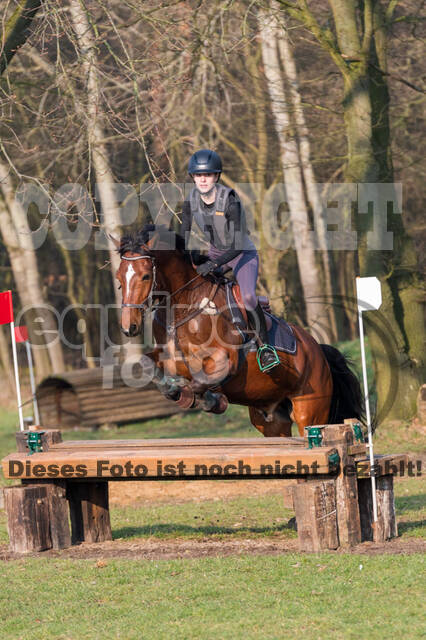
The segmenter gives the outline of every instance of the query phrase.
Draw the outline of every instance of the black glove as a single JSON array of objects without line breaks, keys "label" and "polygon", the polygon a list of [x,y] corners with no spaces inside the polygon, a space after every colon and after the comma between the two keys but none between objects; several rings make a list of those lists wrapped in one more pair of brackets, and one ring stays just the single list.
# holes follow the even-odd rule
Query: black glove
[{"label": "black glove", "polygon": [[216,267],[217,266],[213,261],[209,260],[208,261],[196,267],[196,270],[199,275],[205,276],[212,272]]}]

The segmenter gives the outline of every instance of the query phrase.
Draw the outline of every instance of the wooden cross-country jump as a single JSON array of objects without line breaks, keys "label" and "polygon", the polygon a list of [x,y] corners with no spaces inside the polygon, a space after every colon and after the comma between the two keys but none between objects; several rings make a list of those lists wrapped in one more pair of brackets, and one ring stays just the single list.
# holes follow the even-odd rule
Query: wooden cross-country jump
[{"label": "wooden cross-country jump", "polygon": [[[380,520],[373,524],[371,503],[370,470],[364,442],[356,442],[352,420],[348,424],[323,426],[321,445],[309,449],[307,438],[225,438],[86,441],[61,442],[60,431],[50,430],[41,435],[42,451],[29,455],[25,433],[17,434],[18,450],[2,460],[4,477],[20,480],[21,485],[4,489],[11,550],[19,553],[65,547],[83,542],[100,542],[112,539],[108,499],[108,483],[114,481],[271,479],[276,478],[295,479],[286,492],[295,510],[300,550],[315,551],[355,545],[365,540],[383,541],[397,535],[393,495],[393,474],[398,466],[406,463],[406,456],[377,456],[375,466]],[[71,532],[67,521],[70,514]]]}]

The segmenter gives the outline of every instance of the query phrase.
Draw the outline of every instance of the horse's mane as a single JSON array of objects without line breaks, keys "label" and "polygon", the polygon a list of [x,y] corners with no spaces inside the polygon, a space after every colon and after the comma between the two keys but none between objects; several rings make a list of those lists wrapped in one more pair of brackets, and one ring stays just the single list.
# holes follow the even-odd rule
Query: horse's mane
[{"label": "horse's mane", "polygon": [[184,238],[180,235],[169,229],[164,225],[145,224],[143,228],[135,233],[123,235],[120,240],[120,244],[118,251],[121,258],[127,252],[140,253],[144,252],[142,245],[147,243],[155,234],[157,242],[162,245],[161,249],[177,250],[184,258],[187,262],[191,263],[191,258],[190,251],[186,248]]}]

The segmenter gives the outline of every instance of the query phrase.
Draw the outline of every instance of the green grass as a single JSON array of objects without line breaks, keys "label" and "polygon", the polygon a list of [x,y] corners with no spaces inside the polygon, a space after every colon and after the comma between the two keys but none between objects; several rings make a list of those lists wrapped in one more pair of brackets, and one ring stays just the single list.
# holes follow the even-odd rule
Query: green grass
[{"label": "green grass", "polygon": [[63,437],[67,440],[83,439],[146,438],[215,437],[263,437],[250,423],[247,407],[231,405],[224,414],[216,415],[203,412],[192,412],[184,414],[176,414],[167,418],[155,419],[111,429],[95,431],[80,431],[76,430],[63,432]]},{"label": "green grass", "polygon": [[173,539],[178,538],[201,539],[207,536],[211,539],[261,538],[278,536],[289,538],[296,538],[295,532],[287,527],[287,521],[294,515],[292,511],[282,507],[282,496],[277,495],[255,497],[240,497],[222,501],[209,500],[198,502],[189,502],[178,504],[157,503],[150,506],[114,507],[111,511],[114,537]]},{"label": "green grass", "polygon": [[[412,428],[409,422],[400,422],[391,421],[383,422],[378,428],[373,439],[375,451],[382,453],[404,453],[421,454],[425,455],[425,436],[420,432]],[[425,472],[423,463],[423,473]]]},{"label": "green grass", "polygon": [[395,479],[394,490],[395,488],[395,505],[397,517],[399,535],[403,538],[413,537],[426,538],[426,499],[424,475],[421,477]]},{"label": "green grass", "polygon": [[289,555],[272,556],[189,559],[167,561],[107,560],[99,566],[94,560],[26,559],[5,564],[0,570],[4,587],[0,595],[0,608],[2,612],[2,639],[40,640],[122,638],[128,640],[143,638],[167,639],[294,638],[318,640],[333,638],[347,639],[397,637],[421,638],[423,619],[420,604],[424,595],[421,581],[424,559],[421,555],[372,557],[321,554],[312,556]]}]

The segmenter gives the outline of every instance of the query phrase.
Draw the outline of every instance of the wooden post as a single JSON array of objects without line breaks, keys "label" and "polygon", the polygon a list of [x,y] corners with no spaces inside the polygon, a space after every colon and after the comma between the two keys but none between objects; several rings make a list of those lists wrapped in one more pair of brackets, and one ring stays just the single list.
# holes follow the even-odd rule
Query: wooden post
[{"label": "wooden post", "polygon": [[44,485],[47,487],[49,508],[50,531],[52,546],[53,549],[63,549],[71,546],[71,539],[69,521],[69,512],[66,494],[66,483],[63,481],[57,481]]},{"label": "wooden post", "polygon": [[16,552],[23,553],[29,551],[38,551],[52,548],[57,549],[68,548],[71,544],[71,540],[68,516],[68,505],[66,497],[65,483],[60,481],[42,483],[24,482],[22,486],[4,488],[5,504],[9,525],[10,549]]},{"label": "wooden post", "polygon": [[17,553],[25,553],[46,550],[52,548],[49,520],[49,502],[47,486],[39,485],[21,485],[23,486],[8,487],[4,489],[5,507],[7,515],[8,530],[10,542],[10,550]]},{"label": "wooden post", "polygon": [[311,481],[293,486],[293,494],[299,542],[300,551],[319,551],[327,549],[337,549],[339,545],[337,528],[335,480]]},{"label": "wooden post", "polygon": [[284,508],[294,510],[294,488],[296,485],[296,481],[289,481],[289,484],[284,484],[283,489],[283,502]]},{"label": "wooden post", "polygon": [[354,443],[353,431],[351,425],[330,425],[323,428],[323,445],[336,447],[340,457],[340,465],[339,472],[336,478],[336,498],[338,531],[340,546],[353,546],[361,542],[361,527],[358,500],[358,491],[356,470],[356,466],[353,458],[349,455],[348,450]]},{"label": "wooden post", "polygon": [[362,478],[358,479],[359,508],[361,521],[362,535],[362,541],[384,542],[398,535],[395,511],[393,484],[393,475],[376,476],[376,490],[378,514],[378,521],[374,524],[373,517],[373,513],[371,483],[369,478]]},{"label": "wooden post", "polygon": [[72,544],[77,544],[83,542],[101,542],[112,539],[108,499],[108,481],[100,481],[98,482],[69,482],[67,494],[69,501],[72,535]]}]

